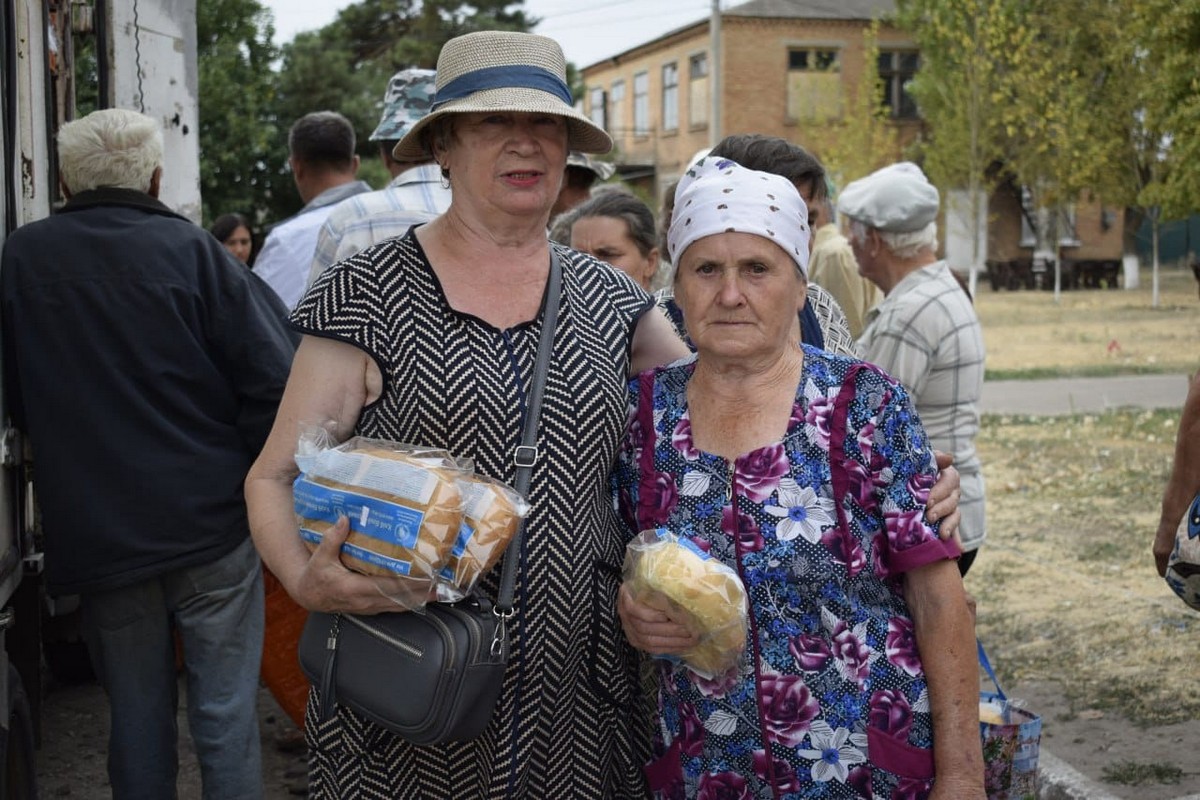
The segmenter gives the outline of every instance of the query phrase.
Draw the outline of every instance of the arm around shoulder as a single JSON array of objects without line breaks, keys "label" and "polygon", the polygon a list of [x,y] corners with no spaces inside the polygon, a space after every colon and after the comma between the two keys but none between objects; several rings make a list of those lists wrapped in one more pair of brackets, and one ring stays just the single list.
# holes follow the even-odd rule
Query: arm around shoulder
[{"label": "arm around shoulder", "polygon": [[670,321],[660,308],[655,306],[648,309],[636,322],[631,344],[630,361],[630,375],[637,375],[646,370],[673,362],[690,354],[687,347],[679,337]]}]

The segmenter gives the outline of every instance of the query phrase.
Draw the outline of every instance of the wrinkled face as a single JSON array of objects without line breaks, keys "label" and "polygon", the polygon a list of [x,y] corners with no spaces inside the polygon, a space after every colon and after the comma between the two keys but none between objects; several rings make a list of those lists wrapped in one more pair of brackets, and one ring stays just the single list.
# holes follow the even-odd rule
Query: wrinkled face
[{"label": "wrinkled face", "polygon": [[683,252],[678,263],[675,280],[675,298],[682,311],[689,335],[701,355],[729,359],[745,359],[775,355],[795,345],[794,329],[803,303],[806,284],[794,262],[780,246],[766,238],[748,233],[726,232],[698,239]]},{"label": "wrinkled face", "polygon": [[628,223],[624,220],[615,217],[601,216],[588,216],[576,220],[571,230],[571,247],[591,255],[616,267],[629,275],[649,291],[651,280],[657,268],[658,256],[657,248],[652,249],[644,257],[631,236]]},{"label": "wrinkled face", "polygon": [[455,115],[452,133],[445,145],[434,142],[434,156],[443,169],[449,169],[455,207],[464,214],[482,220],[497,214],[540,219],[543,226],[559,193],[566,162],[568,133],[565,119],[557,115],[499,111],[484,113],[466,113]]},{"label": "wrinkled face", "polygon": [[240,226],[235,229],[223,243],[227,250],[236,258],[243,263],[247,263],[250,256],[252,244],[251,235],[248,229],[244,226]]},{"label": "wrinkled face", "polygon": [[881,251],[877,233],[865,228],[861,225],[852,221],[848,238],[850,244],[858,266],[859,275],[877,283],[881,273],[879,268],[880,262],[878,257]]}]

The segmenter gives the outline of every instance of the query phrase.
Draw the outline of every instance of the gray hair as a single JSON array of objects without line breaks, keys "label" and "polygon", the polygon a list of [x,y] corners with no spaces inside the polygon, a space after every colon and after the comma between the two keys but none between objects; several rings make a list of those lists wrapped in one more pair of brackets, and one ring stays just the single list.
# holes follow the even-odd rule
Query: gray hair
[{"label": "gray hair", "polygon": [[[932,222],[917,231],[897,232],[889,232],[876,229],[884,246],[897,258],[908,259],[915,257],[925,250],[936,252],[937,246],[937,222]],[[850,219],[850,237],[861,244],[866,240],[867,232],[873,228],[859,220]]]},{"label": "gray hair", "polygon": [[160,124],[152,117],[128,109],[103,109],[91,113],[81,119],[63,124],[57,136],[60,171],[63,183],[72,194],[103,187],[128,189],[145,192],[149,190],[154,172],[163,165],[163,138]]}]

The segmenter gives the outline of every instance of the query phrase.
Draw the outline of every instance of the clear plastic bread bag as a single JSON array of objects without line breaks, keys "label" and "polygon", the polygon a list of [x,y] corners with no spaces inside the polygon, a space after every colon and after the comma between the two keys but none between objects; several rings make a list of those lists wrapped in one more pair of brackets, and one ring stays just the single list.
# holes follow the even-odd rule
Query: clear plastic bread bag
[{"label": "clear plastic bread bag", "polygon": [[341,549],[341,562],[349,569],[380,578],[380,590],[405,610],[421,609],[435,595],[438,573],[448,562],[462,523],[462,494],[457,481],[465,474],[460,464],[445,450],[358,436],[334,446],[325,430],[315,425],[302,432],[295,459],[301,471],[293,485],[294,508],[298,518],[300,535],[311,552],[342,515],[350,520],[350,534]]},{"label": "clear plastic bread bag", "polygon": [[747,598],[743,584],[735,570],[706,553],[691,540],[674,534],[665,528],[642,531],[627,544],[622,576],[634,599],[659,608],[666,602],[674,616],[700,638],[697,645],[679,657],[686,666],[703,678],[714,679],[736,667],[745,648],[748,622]]},{"label": "clear plastic bread bag", "polygon": [[440,570],[437,599],[443,602],[454,602],[462,599],[472,592],[481,576],[490,571],[500,560],[530,508],[528,503],[515,489],[500,481],[480,474],[465,474],[459,477],[458,483],[462,498],[463,517],[462,524],[446,565]]}]

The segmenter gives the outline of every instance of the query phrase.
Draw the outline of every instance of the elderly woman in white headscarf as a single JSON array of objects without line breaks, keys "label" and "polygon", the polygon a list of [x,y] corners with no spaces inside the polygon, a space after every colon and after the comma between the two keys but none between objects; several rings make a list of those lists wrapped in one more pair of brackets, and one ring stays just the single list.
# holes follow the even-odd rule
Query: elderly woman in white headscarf
[{"label": "elderly woman in white headscarf", "polygon": [[[646,768],[652,791],[663,797],[779,796],[983,799],[984,793],[978,722],[978,683],[972,620],[955,561],[958,545],[941,539],[922,517],[936,470],[927,440],[905,389],[873,367],[793,342],[792,330],[803,291],[809,250],[806,207],[789,181],[710,156],[689,171],[679,184],[669,238],[676,297],[698,350],[695,358],[648,371],[630,384],[630,423],[614,476],[618,506],[633,531],[664,527],[737,570],[748,595],[747,645],[738,665],[725,675],[705,678],[676,659],[659,660],[657,758]],[[644,604],[623,588],[618,609],[632,644],[653,655],[679,655],[696,644],[697,637],[671,605]]]}]

